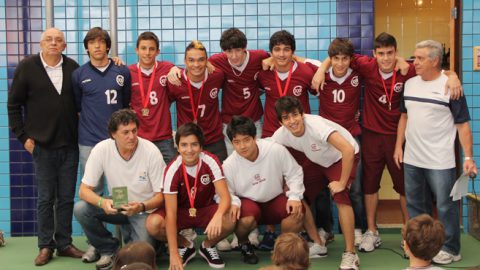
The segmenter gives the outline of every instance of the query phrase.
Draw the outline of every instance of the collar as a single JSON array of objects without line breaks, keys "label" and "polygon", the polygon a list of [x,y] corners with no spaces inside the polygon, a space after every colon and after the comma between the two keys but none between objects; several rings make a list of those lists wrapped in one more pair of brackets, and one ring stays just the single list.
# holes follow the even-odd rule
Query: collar
[{"label": "collar", "polygon": [[39,52],[41,53],[39,53],[42,64],[44,68],[56,68],[60,67],[63,63],[63,56],[60,57],[60,61],[54,66],[49,66],[44,60],[42,55],[42,51]]}]

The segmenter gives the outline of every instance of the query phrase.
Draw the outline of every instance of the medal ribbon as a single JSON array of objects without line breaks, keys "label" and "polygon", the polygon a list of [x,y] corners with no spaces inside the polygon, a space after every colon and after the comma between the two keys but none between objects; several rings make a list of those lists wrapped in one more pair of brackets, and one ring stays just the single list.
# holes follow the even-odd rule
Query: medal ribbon
[{"label": "medal ribbon", "polygon": [[194,99],[190,78],[187,75],[187,83],[190,99],[191,106],[193,117],[195,122],[197,122],[198,110],[198,106],[200,103],[200,102],[204,87],[204,82],[206,81],[202,81],[202,84],[200,89],[200,93],[198,99],[197,105],[195,108]]},{"label": "medal ribbon", "polygon": [[284,89],[282,89],[279,77],[276,70],[275,73],[274,71],[277,87],[277,89],[279,93],[280,98],[281,97],[285,96],[288,90],[289,84],[290,84],[290,80],[292,76],[292,73],[294,64],[293,63],[290,69],[288,75],[286,84]]},{"label": "medal ribbon", "polygon": [[149,97],[153,86],[153,81],[155,80],[156,68],[156,62],[153,68],[154,68],[149,81],[149,85],[147,90],[147,94],[145,97],[145,93],[143,85],[142,74],[141,70],[140,65],[137,65],[138,74],[138,78],[141,96],[141,100],[143,108],[147,108],[148,104]]},{"label": "medal ribbon", "polygon": [[[391,81],[390,96],[388,93],[385,82],[382,76],[382,82],[385,93],[388,101],[391,107],[391,103],[393,96],[394,89],[395,83],[397,70],[395,69],[393,70],[392,83]],[[381,77],[381,74],[380,75]]]},{"label": "medal ribbon", "polygon": [[200,160],[199,160],[198,164],[197,162],[195,177],[194,186],[194,190],[193,194],[191,194],[190,185],[188,179],[185,163],[182,160],[182,168],[184,179],[185,185],[187,190],[187,194],[189,199],[189,201],[191,208],[194,208],[194,201],[196,196],[197,190],[198,175],[199,169],[201,165]]}]

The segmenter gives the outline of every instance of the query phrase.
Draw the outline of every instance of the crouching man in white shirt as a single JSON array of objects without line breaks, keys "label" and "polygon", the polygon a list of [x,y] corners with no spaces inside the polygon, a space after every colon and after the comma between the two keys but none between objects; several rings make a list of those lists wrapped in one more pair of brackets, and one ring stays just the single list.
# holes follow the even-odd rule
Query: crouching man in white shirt
[{"label": "crouching man in white shirt", "polygon": [[[235,151],[224,161],[223,166],[224,171],[232,198],[231,216],[238,220],[235,232],[237,236],[244,262],[250,264],[258,264],[258,258],[255,253],[252,245],[248,240],[248,234],[261,224],[280,224],[282,233],[289,232],[297,233],[303,230],[306,219],[305,210],[306,205],[302,204],[303,194],[305,190],[303,183],[303,171],[285,147],[269,140],[260,139],[256,141],[256,128],[254,123],[251,119],[241,116],[234,116],[227,128],[227,135],[232,142]],[[315,242],[310,248],[310,253],[314,252],[319,256],[326,256],[327,250],[314,230],[316,235],[311,236]],[[314,227],[313,218],[310,225]]]}]

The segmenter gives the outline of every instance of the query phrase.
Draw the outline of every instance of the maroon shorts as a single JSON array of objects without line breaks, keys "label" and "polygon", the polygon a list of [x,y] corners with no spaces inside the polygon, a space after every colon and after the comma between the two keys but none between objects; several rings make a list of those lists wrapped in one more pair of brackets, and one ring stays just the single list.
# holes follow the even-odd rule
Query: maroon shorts
[{"label": "maroon shorts", "polygon": [[[257,225],[266,224],[279,224],[285,218],[289,215],[286,210],[288,198],[282,193],[273,199],[267,202],[261,203],[245,198],[241,198],[241,218],[251,216],[255,218]],[[302,211],[305,211],[304,207]]]},{"label": "maroon shorts", "polygon": [[[177,230],[180,230],[192,228],[200,228],[205,229],[216,212],[218,208],[218,204],[213,204],[206,207],[201,208],[197,208],[196,217],[190,217],[188,209],[182,208],[177,208]],[[165,218],[166,216],[166,212],[164,208],[159,208],[151,214],[158,214]]]},{"label": "maroon shorts", "polygon": [[380,182],[385,167],[386,165],[392,179],[395,191],[403,196],[405,195],[404,184],[404,178],[403,169],[399,169],[396,165],[393,158],[396,141],[396,134],[382,134],[364,129],[362,135],[361,151],[362,153],[363,177],[363,186],[364,194],[374,194],[378,192],[380,188]]},{"label": "maroon shorts", "polygon": [[[342,168],[342,161],[340,160],[330,166],[331,167],[326,168],[311,161],[301,152],[288,148],[290,152],[302,167],[304,172],[304,181],[305,191],[304,196],[308,203],[310,204],[314,203],[321,190],[328,188],[328,184],[333,181],[339,181],[340,179]],[[349,193],[350,187],[356,176],[356,170],[360,157],[358,153],[355,156],[353,167],[345,190],[333,196],[333,200],[338,204],[344,204],[351,205]]]}]

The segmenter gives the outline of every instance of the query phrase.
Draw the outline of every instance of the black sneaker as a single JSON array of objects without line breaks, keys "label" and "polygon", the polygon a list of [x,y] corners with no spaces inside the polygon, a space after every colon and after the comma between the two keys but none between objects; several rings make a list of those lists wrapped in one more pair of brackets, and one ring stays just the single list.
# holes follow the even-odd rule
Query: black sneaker
[{"label": "black sneaker", "polygon": [[271,232],[265,231],[261,242],[260,243],[258,247],[260,250],[264,250],[269,251],[273,250],[276,238],[277,238],[277,236],[275,232]]},{"label": "black sneaker", "polygon": [[188,247],[184,247],[182,248],[178,248],[178,250],[183,262],[183,266],[185,267],[189,261],[195,257],[196,253],[196,251],[194,247],[190,248]]},{"label": "black sneaker", "polygon": [[203,243],[202,243],[199,250],[200,255],[207,261],[210,267],[215,268],[222,268],[226,267],[224,262],[220,257],[217,250],[214,246],[207,248],[203,247]]},{"label": "black sneaker", "polygon": [[254,247],[250,242],[245,242],[247,243],[241,244],[241,253],[243,257],[243,261],[248,264],[257,264],[259,260],[258,256],[255,254]]}]

